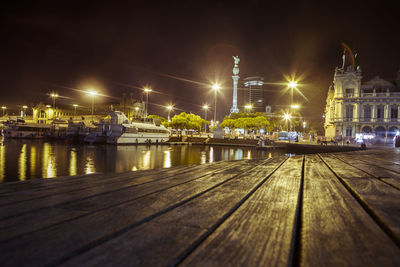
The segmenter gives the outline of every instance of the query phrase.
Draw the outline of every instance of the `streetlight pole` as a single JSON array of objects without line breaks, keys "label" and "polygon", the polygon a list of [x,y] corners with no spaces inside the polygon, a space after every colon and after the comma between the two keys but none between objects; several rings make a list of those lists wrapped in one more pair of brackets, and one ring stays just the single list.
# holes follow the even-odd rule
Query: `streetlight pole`
[{"label": "streetlight pole", "polygon": [[5,114],[5,110],[8,108],[5,106],[0,107],[2,108],[3,112],[3,118]]},{"label": "streetlight pole", "polygon": [[214,126],[216,122],[216,116],[217,100],[217,91],[221,88],[218,84],[214,84],[212,87],[212,88],[214,91]]},{"label": "streetlight pole", "polygon": [[[203,107],[205,114],[205,121],[207,121],[207,115],[208,111],[207,113],[209,106],[207,104],[203,106]],[[207,123],[205,123],[205,127],[204,128],[206,134],[207,132]]]},{"label": "streetlight pole", "polygon": [[28,108],[25,104],[23,107],[23,117],[27,116],[26,115],[26,109]]},{"label": "streetlight pole", "polygon": [[94,105],[95,97],[97,94],[97,92],[95,91],[88,91],[88,95],[89,93],[92,97],[92,104],[91,108],[92,122],[94,119]]},{"label": "streetlight pole", "polygon": [[173,108],[172,106],[167,106],[168,114],[168,122],[170,122],[170,113]]},{"label": "streetlight pole", "polygon": [[145,88],[144,91],[146,94],[146,116],[145,116],[147,119],[148,115],[148,109],[149,99],[148,101],[149,97],[149,93],[153,90],[149,88]]},{"label": "streetlight pole", "polygon": [[51,96],[53,99],[53,108],[56,109],[56,99],[58,96],[58,94],[56,93],[52,93]]},{"label": "streetlight pole", "polygon": [[73,104],[74,108],[74,116],[76,116],[76,110],[78,105],[77,104]]}]

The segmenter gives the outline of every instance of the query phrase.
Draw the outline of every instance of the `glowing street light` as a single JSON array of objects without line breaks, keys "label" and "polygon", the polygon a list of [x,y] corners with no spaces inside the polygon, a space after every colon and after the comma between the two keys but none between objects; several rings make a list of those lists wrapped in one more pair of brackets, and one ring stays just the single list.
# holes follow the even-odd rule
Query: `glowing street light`
[{"label": "glowing street light", "polygon": [[2,108],[3,112],[3,117],[5,114],[5,110],[8,108],[5,106],[0,107]]},{"label": "glowing street light", "polygon": [[56,93],[51,93],[51,97],[53,98],[53,107],[55,110],[56,106],[56,99],[59,95]]},{"label": "glowing street light", "polygon": [[296,87],[297,89],[297,82],[295,81],[291,81],[286,85],[290,88],[290,92],[291,100],[290,105],[293,106],[293,91]]},{"label": "glowing street light", "polygon": [[23,107],[22,105],[23,111],[23,116],[21,117],[25,117],[26,115],[25,116],[26,112],[26,109],[29,107],[25,105]]},{"label": "glowing street light", "polygon": [[292,107],[290,108],[295,109],[299,109],[300,107],[300,105],[296,104],[290,106]]},{"label": "glowing street light", "polygon": [[73,104],[74,110],[74,116],[76,116],[76,110],[78,106],[77,104]]},{"label": "glowing street light", "polygon": [[173,107],[174,106],[170,105],[166,107],[168,111],[168,122],[170,122],[170,113],[173,109]]},{"label": "glowing street light", "polygon": [[291,127],[292,129],[291,114],[284,114],[284,120],[289,121],[290,125],[290,130],[288,134],[288,140],[290,144],[290,132],[292,131]]},{"label": "glowing street light", "polygon": [[94,100],[96,95],[97,95],[99,94],[95,91],[88,91],[87,93],[92,96],[92,103],[91,112],[92,118],[93,120],[94,110]]},{"label": "glowing street light", "polygon": [[144,88],[144,92],[146,93],[146,117],[145,115],[146,119],[148,115],[148,111],[149,99],[148,101],[149,97],[149,93],[152,92],[152,89],[148,88]]},{"label": "glowing street light", "polygon": [[217,90],[218,92],[221,88],[219,84],[214,84],[212,87],[212,88],[214,91],[214,122],[216,122],[216,116],[217,100]]},{"label": "glowing street light", "polygon": [[244,106],[245,110],[247,110],[249,113],[252,109],[254,107],[250,104]]}]

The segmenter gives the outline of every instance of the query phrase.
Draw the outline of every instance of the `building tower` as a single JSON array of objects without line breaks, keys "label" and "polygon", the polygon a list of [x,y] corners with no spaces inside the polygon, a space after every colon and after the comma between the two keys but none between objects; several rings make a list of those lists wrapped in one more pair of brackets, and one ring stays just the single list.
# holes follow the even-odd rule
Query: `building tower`
[{"label": "building tower", "polygon": [[245,101],[247,101],[243,104],[251,104],[253,107],[254,111],[259,112],[264,112],[265,108],[265,103],[263,94],[263,90],[264,78],[259,76],[254,76],[252,77],[248,77],[244,79],[244,87],[246,88],[245,95]]},{"label": "building tower", "polygon": [[239,75],[239,69],[238,64],[240,61],[239,57],[237,56],[233,56],[234,61],[233,76],[232,75],[233,83],[233,102],[231,110],[230,108],[230,113],[238,113],[239,111],[239,109],[237,107],[237,87],[239,78],[238,73]]}]

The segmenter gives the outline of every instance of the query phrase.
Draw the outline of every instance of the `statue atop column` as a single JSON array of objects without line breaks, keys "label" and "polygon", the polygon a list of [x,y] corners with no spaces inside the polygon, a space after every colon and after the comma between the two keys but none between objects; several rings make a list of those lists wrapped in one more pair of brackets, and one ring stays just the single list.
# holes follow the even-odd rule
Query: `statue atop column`
[{"label": "statue atop column", "polygon": [[232,56],[234,61],[233,76],[232,75],[233,83],[233,102],[232,107],[230,111],[231,113],[235,113],[239,112],[239,109],[237,107],[237,88],[239,76],[238,77],[239,72],[239,68],[238,65],[240,61],[239,57],[237,56]]},{"label": "statue atop column", "polygon": [[233,57],[235,66],[237,66],[240,61],[239,57],[237,56],[231,56]]},{"label": "statue atop column", "polygon": [[239,73],[239,69],[238,65],[240,61],[239,57],[237,56],[232,56],[234,60],[234,64],[233,73],[234,75],[238,75]]}]

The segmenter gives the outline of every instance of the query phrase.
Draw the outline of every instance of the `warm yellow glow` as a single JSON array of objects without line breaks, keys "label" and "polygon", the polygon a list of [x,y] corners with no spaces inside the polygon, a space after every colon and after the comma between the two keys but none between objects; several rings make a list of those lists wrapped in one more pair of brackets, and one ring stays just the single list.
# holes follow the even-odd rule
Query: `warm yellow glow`
[{"label": "warm yellow glow", "polygon": [[35,177],[36,169],[36,147],[32,146],[31,148],[30,155],[30,168],[31,178]]},{"label": "warm yellow glow", "polygon": [[296,88],[297,87],[297,83],[295,81],[291,81],[288,83],[288,87],[292,88]]},{"label": "warm yellow glow", "polygon": [[209,106],[206,104],[207,105],[203,105],[203,109],[208,110]]},{"label": "warm yellow glow", "polygon": [[24,109],[28,108],[28,106],[24,105],[23,107]]},{"label": "warm yellow glow", "polygon": [[169,110],[172,110],[173,108],[174,107],[170,105],[170,106],[165,107]]},{"label": "warm yellow glow", "polygon": [[5,109],[7,109],[7,107],[5,106],[0,107],[4,110]]},{"label": "warm yellow glow", "polygon": [[77,104],[73,104],[74,107],[78,107],[78,105]]},{"label": "warm yellow glow", "polygon": [[94,162],[93,157],[92,159],[89,155],[86,160],[85,171],[84,169],[85,173],[86,174],[90,174],[95,172],[96,171],[94,166]]},{"label": "warm yellow glow", "polygon": [[212,89],[216,91],[220,90],[221,88],[222,87],[218,84],[213,84]]},{"label": "warm yellow glow", "polygon": [[50,105],[46,105],[47,108],[50,108],[52,106]]},{"label": "warm yellow glow", "polygon": [[252,151],[248,150],[247,155],[247,159],[251,159],[251,152]]},{"label": "warm yellow glow", "polygon": [[166,168],[170,168],[171,166],[171,153],[168,149],[167,151],[164,151],[164,158],[163,167]]},{"label": "warm yellow glow", "polygon": [[58,97],[58,94],[57,93],[53,93],[52,92],[51,97]]},{"label": "warm yellow glow", "polygon": [[214,162],[214,151],[212,146],[210,149],[209,157],[209,161],[210,163]]},{"label": "warm yellow glow", "polygon": [[0,144],[0,181],[1,183],[4,179],[5,175],[6,159],[5,150],[6,150],[4,145],[2,144]]},{"label": "warm yellow glow", "polygon": [[245,105],[245,109],[249,109],[249,110],[253,108],[253,106],[251,105]]},{"label": "warm yellow glow", "polygon": [[152,89],[150,88],[144,88],[144,92],[148,93],[152,92]]},{"label": "warm yellow glow", "polygon": [[284,119],[286,120],[290,120],[291,119],[291,115],[289,114],[284,114]]},{"label": "warm yellow glow", "polygon": [[56,160],[55,156],[52,152],[52,148],[50,144],[48,143],[44,143],[43,150],[42,169],[42,174],[43,178],[51,178],[56,177]]},{"label": "warm yellow glow", "polygon": [[70,155],[70,159],[69,174],[70,176],[77,175],[77,154],[75,150],[71,150]]},{"label": "warm yellow glow", "polygon": [[207,155],[206,151],[202,151],[201,153],[200,160],[200,164],[205,164],[207,160]]},{"label": "warm yellow glow", "polygon": [[151,153],[149,149],[148,151],[146,151],[144,156],[143,159],[143,169],[149,169],[150,167],[150,159]]},{"label": "warm yellow glow", "polygon": [[99,94],[95,91],[91,91],[93,90],[86,92],[92,96],[95,96]]},{"label": "warm yellow glow", "polygon": [[292,105],[291,104],[291,108],[296,109],[300,108],[300,105],[296,104]]},{"label": "warm yellow glow", "polygon": [[138,111],[139,109],[139,107],[135,107],[135,110]]},{"label": "warm yellow glow", "polygon": [[19,158],[18,167],[19,180],[23,181],[26,180],[26,144],[22,144],[24,145],[22,146]]}]

